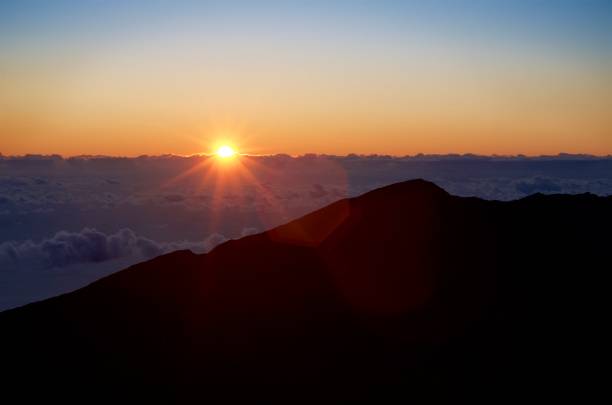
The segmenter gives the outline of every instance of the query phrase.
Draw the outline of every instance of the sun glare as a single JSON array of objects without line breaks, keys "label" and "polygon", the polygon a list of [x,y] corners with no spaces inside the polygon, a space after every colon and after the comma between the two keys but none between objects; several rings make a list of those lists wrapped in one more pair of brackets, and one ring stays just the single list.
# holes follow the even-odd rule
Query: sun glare
[{"label": "sun glare", "polygon": [[227,145],[222,145],[224,146],[219,147],[216,152],[216,155],[221,158],[230,158],[235,156],[236,155],[236,151],[231,147]]}]

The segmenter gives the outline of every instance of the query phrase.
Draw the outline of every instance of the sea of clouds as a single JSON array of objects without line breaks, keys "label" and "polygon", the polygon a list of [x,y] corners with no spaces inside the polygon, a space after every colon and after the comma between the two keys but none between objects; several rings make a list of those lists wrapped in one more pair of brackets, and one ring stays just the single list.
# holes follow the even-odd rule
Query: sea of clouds
[{"label": "sea of clouds", "polygon": [[417,178],[433,181],[452,194],[500,200],[512,200],[536,193],[592,193],[602,195],[612,195],[612,158],[562,154],[555,156],[527,157],[523,156],[505,157],[466,155],[421,155],[405,157],[348,155],[344,156],[308,155],[293,157],[286,155],[241,157],[240,168],[214,166],[214,158],[206,156],[164,156],[128,158],[87,156],[70,158],[34,155],[15,157],[0,156],[0,310],[19,305],[77,288],[131,264],[179,249],[190,249],[198,253],[205,252],[226,240],[261,231],[288,221],[341,198],[354,196],[387,184]]}]

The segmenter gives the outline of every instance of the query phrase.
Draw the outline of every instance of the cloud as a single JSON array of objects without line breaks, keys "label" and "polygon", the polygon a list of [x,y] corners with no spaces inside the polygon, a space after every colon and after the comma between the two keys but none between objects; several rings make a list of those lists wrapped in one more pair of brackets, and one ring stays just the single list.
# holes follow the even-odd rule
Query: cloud
[{"label": "cloud", "polygon": [[520,181],[516,183],[516,187],[517,191],[523,194],[527,195],[532,194],[537,192],[546,193],[550,193],[561,192],[563,187],[552,179],[536,177],[525,181]]},{"label": "cloud", "polygon": [[208,251],[227,239],[221,234],[213,234],[203,241],[194,242],[190,241],[158,242],[139,235],[130,229],[124,228],[113,234],[106,234],[95,229],[85,228],[79,232],[59,231],[52,237],[36,242],[30,240],[19,242],[5,242],[0,245],[0,267],[7,269],[13,268],[38,269],[59,268],[79,263],[98,263],[120,258],[131,257],[146,259],[176,250],[188,249],[200,253]]},{"label": "cloud", "polygon": [[171,203],[177,203],[182,202],[186,199],[185,198],[183,195],[179,194],[172,194],[164,196],[165,201]]},{"label": "cloud", "polygon": [[241,233],[241,237],[257,234],[260,231],[256,228],[252,227],[243,228],[243,229]]},{"label": "cloud", "polygon": [[313,198],[321,198],[327,196],[328,192],[325,189],[321,184],[313,184],[312,189],[310,192],[310,196]]}]

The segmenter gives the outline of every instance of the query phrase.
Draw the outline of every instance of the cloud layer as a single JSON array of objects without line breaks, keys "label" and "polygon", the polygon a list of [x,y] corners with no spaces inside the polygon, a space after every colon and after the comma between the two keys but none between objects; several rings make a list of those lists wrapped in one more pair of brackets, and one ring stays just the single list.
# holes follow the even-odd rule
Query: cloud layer
[{"label": "cloud layer", "polygon": [[128,257],[147,259],[176,250],[188,249],[198,253],[206,252],[227,239],[221,234],[213,234],[205,240],[198,242],[183,241],[177,242],[159,242],[137,235],[132,229],[124,228],[113,234],[106,234],[95,229],[86,228],[78,232],[59,231],[51,238],[36,242],[30,240],[19,242],[5,242],[0,245],[0,268],[6,271],[12,269],[22,269],[33,270],[38,269],[61,268],[75,264],[88,263],[96,263]]},{"label": "cloud layer", "polygon": [[296,157],[285,155],[243,157],[240,161],[248,170],[241,173],[214,171],[214,158],[203,156],[142,156],[137,158],[36,156],[9,157],[0,155],[0,310],[75,289],[136,262],[179,249],[204,252],[227,238],[235,238],[261,231],[288,221],[342,198],[357,195],[391,183],[417,178],[433,181],[452,194],[502,200],[516,199],[535,193],[577,193],[612,194],[612,157],[597,157],[582,155],[492,157],[469,155],[422,155],[403,157],[372,155],[327,156],[310,154]]}]

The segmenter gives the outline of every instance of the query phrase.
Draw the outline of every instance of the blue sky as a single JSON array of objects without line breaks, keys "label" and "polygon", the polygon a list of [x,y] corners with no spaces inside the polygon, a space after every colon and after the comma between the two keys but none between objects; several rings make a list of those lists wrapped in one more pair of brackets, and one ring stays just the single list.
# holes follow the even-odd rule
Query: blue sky
[{"label": "blue sky", "polygon": [[428,32],[432,35],[482,35],[493,41],[535,39],[553,44],[570,42],[578,46],[609,52],[612,41],[612,2],[587,0],[510,0],[502,1],[498,0],[368,1],[159,1],[116,1],[112,0],[54,1],[6,0],[0,3],[0,28],[6,44],[8,37],[15,45],[22,39],[47,37],[77,41],[87,39],[91,34],[106,35],[133,30],[152,33],[161,29],[176,29],[182,25],[199,25],[202,32],[213,31],[217,25],[228,23],[239,32],[253,32],[271,26],[298,30],[304,28],[348,29],[356,35],[373,30],[390,30],[407,34],[413,31]]}]

